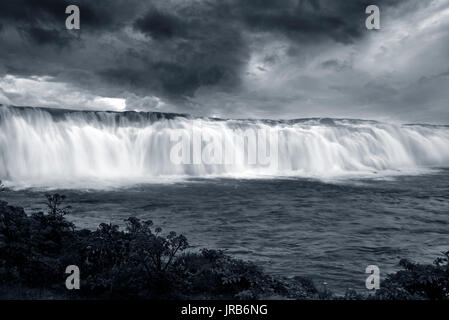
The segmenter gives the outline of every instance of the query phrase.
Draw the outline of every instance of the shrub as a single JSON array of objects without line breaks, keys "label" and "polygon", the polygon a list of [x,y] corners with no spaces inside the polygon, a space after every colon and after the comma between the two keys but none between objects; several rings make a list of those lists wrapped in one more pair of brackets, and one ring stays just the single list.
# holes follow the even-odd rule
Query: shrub
[{"label": "shrub", "polygon": [[46,205],[47,205],[48,215],[51,216],[58,217],[62,217],[69,213],[69,210],[72,208],[69,206],[61,207],[66,197],[64,195],[56,194],[50,195],[52,194],[46,194],[45,196],[47,200]]},{"label": "shrub", "polygon": [[449,250],[434,261],[434,264],[426,265],[413,263],[408,260],[404,259],[400,261],[400,265],[403,269],[394,274],[389,275],[383,282],[380,290],[376,292],[376,298],[380,299],[399,300],[447,300],[449,297]]}]

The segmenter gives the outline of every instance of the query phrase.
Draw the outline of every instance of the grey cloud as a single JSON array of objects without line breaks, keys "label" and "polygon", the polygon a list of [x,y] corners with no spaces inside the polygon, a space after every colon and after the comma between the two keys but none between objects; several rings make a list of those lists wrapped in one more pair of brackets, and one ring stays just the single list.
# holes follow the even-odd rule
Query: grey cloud
[{"label": "grey cloud", "polygon": [[[422,100],[444,101],[441,94],[423,83],[430,80],[435,89],[448,81],[442,71],[438,77],[423,66],[418,66],[414,72],[423,79],[421,84],[412,72],[404,69],[390,78],[379,76],[356,69],[349,52],[358,58],[366,40],[372,35],[364,28],[365,8],[372,1],[296,0],[209,0],[179,1],[175,0],[129,1],[4,0],[0,4],[0,74],[11,74],[25,77],[33,75],[48,75],[53,77],[51,81],[63,82],[98,95],[126,98],[131,108],[148,109],[164,106],[170,111],[189,112],[204,115],[271,117],[297,117],[315,114],[371,116],[366,110],[368,105],[386,114],[393,114],[392,107],[405,114],[405,103],[411,109],[419,99],[411,99],[418,91]],[[379,0],[375,3],[381,7],[382,23],[392,16],[401,18],[426,9],[425,3],[414,0]],[[65,6],[76,3],[81,9],[81,30],[76,32],[65,30]],[[283,50],[272,48],[272,43],[282,42]],[[419,46],[405,48],[401,53],[417,50]],[[448,39],[442,34],[442,40],[448,47]],[[387,26],[379,35],[390,32]],[[323,53],[336,51],[334,55]],[[443,70],[448,70],[449,66],[442,66]],[[443,61],[439,57],[434,63]]]}]

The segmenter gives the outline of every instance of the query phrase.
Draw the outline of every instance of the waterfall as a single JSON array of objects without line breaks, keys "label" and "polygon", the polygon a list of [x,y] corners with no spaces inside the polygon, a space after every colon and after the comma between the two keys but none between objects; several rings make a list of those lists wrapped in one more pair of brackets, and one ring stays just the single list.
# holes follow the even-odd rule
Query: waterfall
[{"label": "waterfall", "polygon": [[179,177],[259,177],[294,176],[317,177],[346,176],[357,174],[387,174],[393,172],[411,172],[426,168],[447,166],[449,162],[449,128],[445,126],[388,124],[372,121],[336,119],[306,119],[283,121],[259,120],[236,120],[195,118],[184,115],[144,112],[123,112],[77,111],[23,107],[0,106],[0,179],[11,185],[48,186],[61,182],[68,186],[87,181],[105,182],[110,181],[150,182]]}]

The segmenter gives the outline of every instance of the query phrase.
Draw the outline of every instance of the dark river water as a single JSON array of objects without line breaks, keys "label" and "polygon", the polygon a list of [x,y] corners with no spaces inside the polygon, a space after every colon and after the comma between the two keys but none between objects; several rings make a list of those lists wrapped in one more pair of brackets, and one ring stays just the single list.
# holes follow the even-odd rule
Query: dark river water
[{"label": "dark river water", "polygon": [[[430,263],[444,250],[449,250],[449,170],[443,169],[429,174],[413,176],[399,176],[387,179],[326,182],[308,179],[265,179],[250,180],[228,179],[198,179],[169,184],[148,184],[118,189],[100,190],[56,190],[67,196],[67,203],[73,207],[69,218],[79,227],[94,228],[102,222],[111,222],[123,225],[123,220],[131,216],[152,220],[167,232],[173,230],[186,235],[193,250],[203,247],[225,249],[229,254],[255,262],[271,273],[286,276],[308,276],[320,287],[325,286],[337,293],[343,293],[349,288],[364,290],[366,277],[365,268],[369,265],[379,265],[382,277],[398,269],[397,264],[401,258],[408,258],[418,262]],[[36,189],[3,192],[0,197],[12,204],[23,206],[30,212],[44,208],[44,194],[49,191]]]}]

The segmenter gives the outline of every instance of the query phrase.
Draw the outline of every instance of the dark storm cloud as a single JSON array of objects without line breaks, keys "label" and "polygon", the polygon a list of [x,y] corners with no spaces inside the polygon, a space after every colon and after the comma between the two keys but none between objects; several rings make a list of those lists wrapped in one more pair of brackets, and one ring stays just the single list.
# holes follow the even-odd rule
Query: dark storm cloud
[{"label": "dark storm cloud", "polygon": [[[275,32],[288,36],[297,41],[315,41],[319,38],[331,38],[343,42],[350,42],[361,36],[364,32],[365,15],[364,10],[373,1],[365,0],[339,1],[331,0],[247,0],[243,1],[235,0],[226,0],[217,2],[192,2],[192,7],[178,11],[170,6],[165,7],[166,12],[160,10],[150,9],[146,15],[136,21],[135,26],[140,30],[157,39],[169,38],[186,36],[190,31],[207,32],[202,23],[205,19],[213,19],[216,25],[220,24],[230,26],[237,26],[243,30],[270,32]],[[376,5],[384,7],[389,6],[396,6],[406,0],[376,0]]]},{"label": "dark storm cloud", "polygon": [[68,45],[72,39],[67,33],[63,33],[53,29],[47,29],[35,27],[28,27],[20,30],[24,33],[24,36],[29,38],[29,40],[39,45],[43,45],[52,44],[56,46],[62,47]]},{"label": "dark storm cloud", "polygon": [[0,17],[3,21],[20,25],[59,25],[65,20],[64,15],[66,7],[70,5],[76,5],[82,8],[83,25],[93,28],[90,30],[95,32],[95,28],[103,29],[116,27],[121,24],[120,19],[130,8],[127,4],[135,6],[136,1],[125,1],[119,0],[115,1],[63,0],[7,0],[0,3]]},{"label": "dark storm cloud", "polygon": [[[65,8],[72,3],[80,6],[82,21],[81,35],[85,38],[91,34],[119,32],[124,26],[128,25],[148,36],[146,49],[128,50],[119,46],[110,50],[119,51],[125,62],[115,61],[97,68],[86,62],[86,69],[102,80],[141,94],[156,94],[177,102],[187,97],[192,97],[198,88],[205,86],[220,86],[223,90],[239,86],[241,71],[249,60],[251,37],[244,38],[244,32],[266,32],[285,36],[294,42],[315,42],[322,38],[329,38],[346,43],[362,36],[361,32],[364,16],[364,8],[370,1],[327,1],[257,0],[193,1],[189,2],[167,1],[123,1],[17,0],[6,0],[0,4],[0,18],[3,23],[18,29],[25,39],[36,45],[35,50],[40,50],[39,46],[52,45],[56,47],[70,47],[72,42],[81,40],[74,32],[69,32],[64,28]],[[27,53],[21,52],[17,55],[25,59],[25,70]],[[8,71],[14,71],[14,66],[6,66]],[[76,43],[77,47],[90,44],[86,43]],[[38,73],[35,65],[30,71]],[[62,61],[70,68],[70,61]],[[387,3],[397,4],[398,0]],[[155,48],[158,54],[151,53]]]},{"label": "dark storm cloud", "polygon": [[[337,5],[335,1],[250,0],[240,1],[231,1],[193,1],[188,5],[171,2],[153,2],[145,14],[134,21],[133,28],[143,33],[151,40],[153,45],[167,48],[166,54],[154,60],[145,62],[144,69],[131,69],[127,66],[108,69],[101,72],[103,79],[122,85],[133,86],[137,89],[153,90],[157,94],[176,100],[193,96],[198,88],[206,86],[219,86],[224,89],[239,86],[241,71],[246,65],[250,56],[249,37],[244,38],[244,32],[261,32],[272,33],[276,36],[286,36],[294,43],[316,42],[322,39],[330,38],[340,42],[349,43],[362,36],[365,15],[364,10],[370,1],[344,1]],[[387,2],[392,5],[398,4],[399,0]],[[148,80],[155,77],[158,81]]]},{"label": "dark storm cloud", "polygon": [[383,8],[388,7],[396,6],[405,0],[384,0],[376,1],[358,0],[346,1],[324,0],[319,1],[313,0],[303,0],[299,1],[287,0],[276,1],[264,0],[250,0],[243,2],[239,14],[247,27],[257,30],[276,32],[288,35],[292,40],[301,42],[308,41],[316,41],[323,38],[331,38],[338,42],[349,43],[363,36],[364,32],[364,27],[366,16],[363,14],[367,5],[374,4]]},{"label": "dark storm cloud", "polygon": [[[297,114],[292,106],[310,104],[311,110],[327,110],[325,106],[338,101],[340,105],[366,104],[380,94],[396,103],[401,90],[391,87],[405,80],[401,78],[389,84],[387,77],[364,79],[370,75],[353,65],[358,53],[346,53],[343,48],[363,49],[364,40],[373,34],[365,29],[365,8],[372,3],[381,7],[382,23],[386,16],[403,17],[394,11],[401,6],[415,13],[425,9],[428,1],[406,0],[252,0],[156,0],[150,1],[128,0],[107,0],[103,1],[83,0],[5,0],[0,2],[0,74],[27,76],[52,76],[50,81],[66,83],[98,95],[127,98],[137,105],[139,96],[144,101],[153,101],[153,96],[173,106],[175,111],[196,112],[207,115],[215,112],[231,116],[240,115],[243,107],[250,114],[266,116],[270,109],[285,110],[284,115]],[[71,4],[79,5],[81,12],[81,31],[65,30],[65,7]],[[341,50],[315,61],[324,52],[332,52],[336,47]],[[431,72],[420,75],[430,79],[436,75]],[[315,69],[316,74],[304,74]],[[446,77],[439,77],[440,81],[447,81]],[[415,87],[409,82],[407,88]],[[344,86],[340,82],[352,83]],[[382,34],[383,30],[373,32]]]},{"label": "dark storm cloud", "polygon": [[189,5],[168,5],[164,2],[158,2],[151,5],[143,15],[135,20],[132,25],[135,30],[143,33],[147,38],[149,44],[147,50],[155,49],[163,51],[160,55],[148,57],[148,51],[134,53],[141,56],[143,65],[138,69],[120,66],[102,71],[101,74],[105,80],[111,80],[119,84],[147,90],[179,103],[180,100],[193,96],[197,89],[203,86],[219,86],[223,89],[239,86],[240,71],[246,63],[249,57],[249,48],[243,37],[241,26],[238,22],[228,18],[222,11],[222,3],[209,3],[193,2]]},{"label": "dark storm cloud", "polygon": [[[82,10],[82,19],[83,25],[87,30],[87,32],[111,31],[115,30],[123,25],[121,18],[128,13],[130,8],[125,1],[99,1],[79,0],[75,1],[67,0],[8,0],[0,2],[0,18],[2,22],[20,29],[24,36],[28,37],[30,41],[34,41],[38,44],[43,44],[68,45],[70,40],[77,39],[60,26],[64,26],[66,17],[65,12],[66,7],[70,5],[78,5]],[[135,5],[130,2],[131,8]]]},{"label": "dark storm cloud", "polygon": [[23,1],[20,0],[16,1],[3,1],[0,5],[0,18],[2,23],[15,26],[28,40],[40,45],[43,44],[55,43],[56,45],[67,44],[67,38],[61,30],[49,28],[51,26],[52,22],[61,10],[65,10],[64,2],[50,1]]},{"label": "dark storm cloud", "polygon": [[181,36],[185,34],[184,24],[182,20],[176,16],[169,13],[165,13],[161,12],[156,9],[152,9],[147,12],[145,16],[136,20],[134,24],[135,28],[156,39],[168,39]]}]

